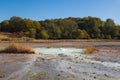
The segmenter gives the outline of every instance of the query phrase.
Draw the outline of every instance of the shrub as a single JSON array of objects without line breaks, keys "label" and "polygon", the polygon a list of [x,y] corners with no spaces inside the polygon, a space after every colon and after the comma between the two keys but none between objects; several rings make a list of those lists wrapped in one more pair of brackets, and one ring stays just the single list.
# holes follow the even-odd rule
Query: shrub
[{"label": "shrub", "polygon": [[45,47],[47,48],[51,48],[53,47],[49,45],[47,46]]},{"label": "shrub", "polygon": [[10,53],[34,53],[34,50],[28,46],[24,45],[17,44],[13,43],[14,44],[11,44],[7,47],[5,49],[1,50],[1,52]]},{"label": "shrub", "polygon": [[89,46],[85,47],[84,53],[86,54],[90,54],[94,52],[95,50],[96,52],[96,48],[92,46]]}]

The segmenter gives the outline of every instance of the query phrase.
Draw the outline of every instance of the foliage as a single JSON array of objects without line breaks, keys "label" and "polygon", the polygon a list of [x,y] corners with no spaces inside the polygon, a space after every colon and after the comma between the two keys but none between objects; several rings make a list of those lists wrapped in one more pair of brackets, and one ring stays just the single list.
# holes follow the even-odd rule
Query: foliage
[{"label": "foliage", "polygon": [[55,19],[40,21],[35,21],[28,19],[24,19],[20,17],[14,16],[9,19],[11,20],[5,20],[0,23],[0,31],[3,32],[17,33],[16,36],[17,37],[29,37],[39,39],[91,39],[120,39],[120,26],[115,24],[113,20],[111,19],[107,19],[106,21],[102,21],[100,18],[88,16],[88,17],[79,18],[75,18],[71,17],[62,19]]},{"label": "foliage", "polygon": [[37,38],[48,39],[49,37],[48,33],[44,30],[43,29],[40,33],[39,37]]},{"label": "foliage", "polygon": [[73,31],[72,36],[74,39],[88,39],[89,38],[89,34],[84,30],[76,29],[78,30]]}]

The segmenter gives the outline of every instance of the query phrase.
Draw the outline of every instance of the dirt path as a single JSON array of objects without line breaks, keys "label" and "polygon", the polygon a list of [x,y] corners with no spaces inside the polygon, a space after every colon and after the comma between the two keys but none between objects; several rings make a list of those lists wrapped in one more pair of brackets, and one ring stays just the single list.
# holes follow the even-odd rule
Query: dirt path
[{"label": "dirt path", "polygon": [[1,66],[0,67],[0,71],[4,71],[4,74],[1,73],[0,75],[3,75],[3,79],[1,76],[0,80],[15,80],[13,79],[17,78],[17,80],[23,80],[21,79],[25,74],[25,72],[29,70],[29,66],[30,68],[34,63],[37,57],[37,55],[33,55],[21,54],[0,54],[0,57],[4,58],[2,59],[4,60],[0,61]]},{"label": "dirt path", "polygon": [[22,80],[23,77],[27,71],[29,71],[31,66],[33,65],[37,58],[37,56],[34,57],[30,60],[26,62],[27,64],[22,66],[22,68],[20,70],[16,71],[11,74],[9,75],[11,76],[7,76],[9,77],[4,80],[8,80],[11,79],[15,77],[15,74],[17,77],[18,75],[17,80]]}]

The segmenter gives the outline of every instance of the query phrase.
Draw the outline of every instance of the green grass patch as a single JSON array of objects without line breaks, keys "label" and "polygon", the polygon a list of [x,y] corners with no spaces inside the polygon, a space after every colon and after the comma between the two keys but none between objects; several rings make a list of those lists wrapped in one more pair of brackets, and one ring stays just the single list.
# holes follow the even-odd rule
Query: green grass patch
[{"label": "green grass patch", "polygon": [[100,79],[101,80],[120,80],[120,79],[116,78],[110,78],[112,77],[109,78],[105,77]]},{"label": "green grass patch", "polygon": [[45,72],[39,72],[37,73],[28,79],[26,80],[50,80],[50,76],[49,73]]}]

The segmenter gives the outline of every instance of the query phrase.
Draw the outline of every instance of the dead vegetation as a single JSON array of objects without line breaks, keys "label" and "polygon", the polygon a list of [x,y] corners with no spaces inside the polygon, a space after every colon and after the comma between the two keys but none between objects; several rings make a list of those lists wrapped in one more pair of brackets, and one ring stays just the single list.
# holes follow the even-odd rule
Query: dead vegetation
[{"label": "dead vegetation", "polygon": [[26,45],[16,44],[18,43],[13,43],[9,45],[9,46],[4,49],[0,51],[2,53],[27,53],[31,54],[34,53],[34,50],[30,47]]},{"label": "dead vegetation", "polygon": [[94,48],[96,47],[90,46],[86,46],[88,47],[85,47],[84,53],[87,54],[91,54],[98,49]]},{"label": "dead vegetation", "polygon": [[0,69],[0,78],[4,78],[6,73],[4,72],[6,71],[1,71]]}]

